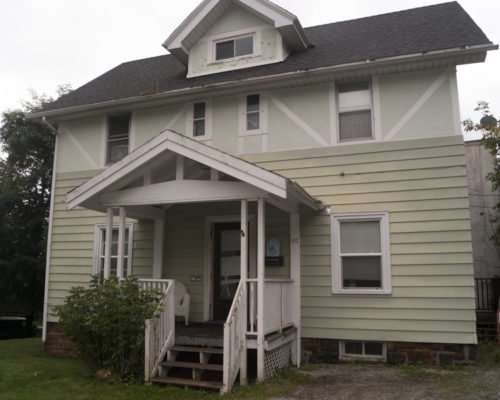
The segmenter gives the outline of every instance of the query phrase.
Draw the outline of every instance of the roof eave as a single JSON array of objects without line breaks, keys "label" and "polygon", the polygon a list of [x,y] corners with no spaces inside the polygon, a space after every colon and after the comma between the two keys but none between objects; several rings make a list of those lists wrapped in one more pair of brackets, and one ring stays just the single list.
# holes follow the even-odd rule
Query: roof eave
[{"label": "roof eave", "polygon": [[488,51],[497,50],[499,46],[489,42],[489,44],[470,46],[443,50],[424,52],[406,55],[389,57],[372,60],[368,60],[311,69],[299,70],[271,75],[261,76],[192,87],[188,87],[145,96],[136,96],[127,98],[33,113],[28,115],[28,119],[39,119],[43,117],[57,119],[62,117],[66,119],[86,115],[98,114],[108,110],[122,109],[127,107],[134,108],[138,104],[144,107],[157,106],[163,104],[170,99],[176,102],[189,101],[192,97],[201,96],[208,92],[220,94],[230,93],[250,87],[256,91],[256,85],[278,84],[293,81],[296,85],[308,79],[327,79],[346,71],[350,73],[373,73],[388,67],[414,63],[414,69],[428,67],[426,63],[430,64],[438,60],[447,60],[450,65],[455,65],[479,62],[483,62]]}]

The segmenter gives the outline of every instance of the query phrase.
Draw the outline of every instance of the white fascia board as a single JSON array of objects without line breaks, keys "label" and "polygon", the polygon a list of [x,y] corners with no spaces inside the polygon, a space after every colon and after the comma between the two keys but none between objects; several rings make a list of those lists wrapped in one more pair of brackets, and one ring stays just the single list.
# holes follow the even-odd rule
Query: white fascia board
[{"label": "white fascia board", "polygon": [[287,25],[292,25],[297,18],[295,15],[273,4],[266,0],[236,0],[236,3],[240,4],[249,11],[255,15],[267,21],[272,22],[273,26],[277,28]]},{"label": "white fascia board", "polygon": [[[354,74],[358,73],[371,74],[380,74],[389,68],[391,73],[425,69],[431,67],[436,60],[448,60],[445,66],[457,65],[470,63],[483,62],[487,51],[498,50],[498,45],[489,44],[485,45],[470,46],[466,49],[460,48],[397,56],[310,69],[293,71],[272,75],[254,77],[241,80],[229,81],[204,86],[188,87],[146,96],[139,96],[90,104],[28,114],[26,118],[34,120],[44,117],[56,120],[86,117],[99,114],[105,111],[123,111],[132,109],[161,106],[166,104],[190,101],[201,96],[211,96],[231,94],[251,88],[261,90],[260,86],[269,86],[278,87],[289,84],[291,82],[298,85],[307,83],[311,80],[316,83],[323,79],[328,80],[333,79],[343,73]],[[260,85],[258,89],[255,85]]]},{"label": "white fascia board", "polygon": [[287,186],[286,179],[278,175],[240,159],[167,129],[129,154],[118,162],[73,190],[66,195],[66,202],[68,209],[74,208],[107,189],[121,179],[136,171],[155,158],[167,151],[171,151],[201,163],[249,184],[259,189],[285,199],[287,195]]},{"label": "white fascia board", "polygon": [[249,199],[254,200],[258,198],[264,198],[269,195],[261,190],[253,186],[243,182],[210,181],[196,180],[174,180],[140,187],[132,188],[114,192],[105,193],[100,196],[101,204],[106,207],[133,206],[140,206],[170,204],[181,204],[207,202],[230,201],[245,199]]},{"label": "white fascia board", "polygon": [[172,48],[182,48],[182,42],[187,35],[203,20],[210,10],[218,4],[220,0],[203,0],[186,18],[173,32],[164,42],[162,45],[168,50]]},{"label": "white fascia board", "polygon": [[167,134],[169,139],[168,148],[176,153],[201,163],[235,178],[250,184],[275,195],[279,197],[286,198],[286,179],[281,176],[221,151],[189,138],[168,130]]},{"label": "white fascia board", "polygon": [[301,203],[314,210],[317,211],[323,210],[325,207],[322,202],[314,198],[297,183],[289,180],[288,182],[288,191],[290,199],[297,199],[297,202]]}]

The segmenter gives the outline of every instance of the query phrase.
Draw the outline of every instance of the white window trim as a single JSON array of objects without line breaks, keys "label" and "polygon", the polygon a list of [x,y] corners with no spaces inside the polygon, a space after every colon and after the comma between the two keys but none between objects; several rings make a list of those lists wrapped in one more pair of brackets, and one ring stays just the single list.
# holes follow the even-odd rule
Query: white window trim
[{"label": "white window trim", "polygon": [[331,118],[330,125],[331,141],[332,145],[350,145],[357,144],[378,142],[382,141],[381,135],[380,118],[379,83],[378,77],[372,77],[367,79],[369,83],[369,87],[371,103],[371,109],[372,137],[368,138],[358,138],[347,140],[340,140],[340,122],[339,113],[341,112],[358,111],[367,110],[366,108],[356,108],[340,110],[339,101],[339,95],[337,87],[337,83],[331,83],[329,87],[330,95],[329,93],[330,120]]},{"label": "white window trim", "polygon": [[[189,107],[186,116],[186,132],[188,136],[195,140],[200,141],[207,141],[212,139],[212,104],[211,100],[201,100],[189,103]],[[194,110],[193,108],[195,103],[202,103],[203,101],[205,104],[205,135],[201,136],[194,136],[193,127],[193,114]]]},{"label": "white window trim", "polygon": [[[94,231],[94,250],[93,265],[92,274],[100,274],[99,268],[100,250],[100,246],[102,239],[102,234],[106,229],[106,224],[96,224]],[[130,276],[132,272],[132,258],[133,236],[133,222],[127,222],[124,227],[129,230],[128,245],[128,251],[127,255],[128,259],[127,266],[127,276]],[[113,229],[118,229],[119,225],[117,224],[113,224]]]},{"label": "white window trim", "polygon": [[[109,132],[109,117],[114,118],[112,117],[123,115],[121,114],[114,114],[105,116],[104,143],[104,165],[105,167],[115,164],[108,161],[108,154]],[[127,154],[131,153],[131,139],[134,113],[132,112],[128,114],[129,116],[129,130],[127,140],[128,138],[128,149]],[[135,146],[135,135],[133,139]],[[124,115],[128,113],[123,113]]]},{"label": "white window trim", "polygon": [[[265,26],[254,27],[211,36],[206,38],[209,42],[207,59],[208,61],[208,65],[215,65],[228,63],[247,58],[254,58],[262,56],[261,35],[262,30],[269,26],[263,25]],[[253,36],[253,53],[235,57],[218,60],[216,58],[216,43],[243,38]]]},{"label": "white window trim", "polygon": [[[266,94],[262,92],[252,92],[240,96],[239,105],[239,136],[245,136],[262,135],[267,133],[268,129],[268,102]],[[260,123],[259,129],[247,130],[247,96],[257,94],[260,96],[259,101],[259,125]]]},{"label": "white window trim", "polygon": [[[387,350],[386,343],[381,341],[373,341],[353,340],[340,340],[339,343],[339,358],[342,360],[354,360],[377,361],[386,361],[387,357]],[[376,342],[382,344],[382,355],[368,355],[364,354],[365,342]],[[350,341],[355,342],[361,342],[363,347],[363,354],[351,354],[345,352],[345,341],[350,342]]]},{"label": "white window trim", "polygon": [[[330,215],[331,241],[332,290],[332,294],[378,294],[387,295],[392,294],[391,265],[390,256],[390,243],[389,216],[389,212],[363,212],[359,213],[334,213]],[[340,251],[340,221],[353,221],[355,220],[380,220],[381,256],[382,257],[381,264],[381,288],[342,288],[342,275]]]}]

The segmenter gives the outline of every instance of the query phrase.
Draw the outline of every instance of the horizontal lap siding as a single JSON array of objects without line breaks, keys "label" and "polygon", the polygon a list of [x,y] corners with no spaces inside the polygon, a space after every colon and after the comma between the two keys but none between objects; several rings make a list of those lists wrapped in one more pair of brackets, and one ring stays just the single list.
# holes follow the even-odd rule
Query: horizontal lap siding
[{"label": "horizontal lap siding", "polygon": [[[104,214],[78,207],[68,212],[65,202],[65,196],[68,191],[80,185],[96,174],[97,171],[85,171],[76,173],[61,173],[57,175],[54,203],[54,213],[51,251],[49,287],[49,321],[56,321],[55,317],[52,313],[52,307],[62,303],[67,296],[70,288],[76,286],[85,286],[89,281],[93,266],[95,223],[105,223],[106,219]],[[140,277],[150,277],[152,268],[152,248],[153,228],[151,223],[139,223],[134,220],[134,237],[132,266],[134,274]]]},{"label": "horizontal lap siding", "polygon": [[331,295],[331,278],[330,217],[304,213],[301,218],[302,330],[304,337],[371,340],[466,343],[475,343],[475,312],[471,239],[464,149],[461,137],[444,138],[380,143],[247,156],[249,160],[295,181],[336,212],[389,211],[392,275],[392,294],[383,296],[365,295]]}]

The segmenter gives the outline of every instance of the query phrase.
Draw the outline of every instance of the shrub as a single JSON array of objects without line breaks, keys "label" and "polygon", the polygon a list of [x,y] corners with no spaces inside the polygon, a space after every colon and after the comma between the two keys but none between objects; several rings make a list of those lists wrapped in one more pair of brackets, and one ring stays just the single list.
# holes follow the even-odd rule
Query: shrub
[{"label": "shrub", "polygon": [[144,358],[144,338],[145,320],[153,317],[158,310],[162,295],[159,290],[142,290],[135,277],[129,277],[119,282],[115,276],[103,281],[101,275],[93,275],[89,288],[77,287],[72,288],[64,304],[54,308],[62,330],[66,333],[73,343],[81,358],[93,368],[97,369],[105,367],[110,368],[124,378],[138,378],[143,374]]}]

